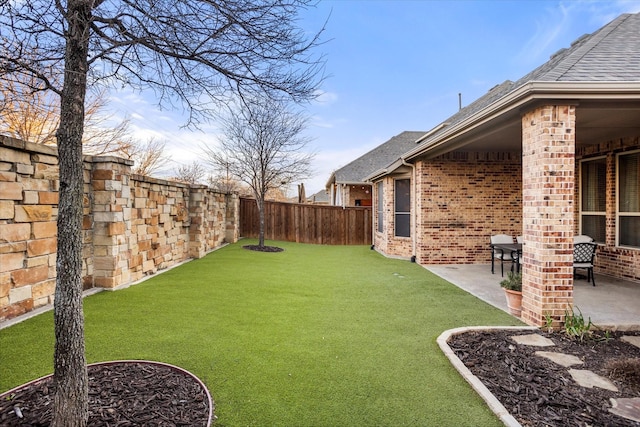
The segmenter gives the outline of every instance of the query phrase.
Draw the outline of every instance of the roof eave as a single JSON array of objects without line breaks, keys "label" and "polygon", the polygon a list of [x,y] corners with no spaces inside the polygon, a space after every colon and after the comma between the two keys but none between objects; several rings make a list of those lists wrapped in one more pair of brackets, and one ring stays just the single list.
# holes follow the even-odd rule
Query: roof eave
[{"label": "roof eave", "polygon": [[408,160],[413,159],[441,147],[452,139],[460,136],[470,130],[474,129],[499,116],[515,109],[520,109],[526,104],[544,99],[565,100],[571,100],[578,101],[582,99],[606,99],[614,96],[618,99],[640,99],[640,81],[610,82],[544,82],[532,81],[523,85],[481,110],[462,121],[443,128],[443,132],[424,139],[423,143],[403,155],[401,159]]},{"label": "roof eave", "polygon": [[326,190],[330,189],[332,184],[334,183],[336,179],[335,174],[336,176],[336,172],[334,171],[333,171],[330,176],[328,180],[325,185],[325,190]]},{"label": "roof eave", "polygon": [[399,158],[385,168],[379,170],[374,172],[370,175],[364,178],[367,182],[373,182],[383,177],[384,176],[392,174],[405,164],[402,159],[403,158]]}]

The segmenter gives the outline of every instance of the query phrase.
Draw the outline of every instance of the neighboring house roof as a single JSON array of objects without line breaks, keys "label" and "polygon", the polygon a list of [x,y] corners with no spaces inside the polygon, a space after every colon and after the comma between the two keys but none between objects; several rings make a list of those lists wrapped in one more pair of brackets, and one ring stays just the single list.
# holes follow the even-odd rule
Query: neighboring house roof
[{"label": "neighboring house roof", "polygon": [[423,131],[404,131],[341,168],[333,172],[326,185],[327,189],[332,183],[351,184],[360,184],[365,182],[365,178],[374,171],[382,167],[387,165],[412,148],[416,147],[416,141],[426,133]]},{"label": "neighboring house roof", "polygon": [[[592,101],[605,99],[610,95],[614,99],[636,100],[640,98],[640,14],[623,14],[594,33],[585,35],[573,42],[569,48],[562,49],[551,56],[550,60],[514,82],[508,80],[492,88],[489,92],[447,119],[419,139],[419,145],[410,149],[401,156],[368,176],[369,181],[392,171],[402,159],[409,160],[427,153],[435,155],[458,148],[480,139],[481,131],[498,133],[496,129],[503,131],[504,139],[520,140],[520,109],[527,103],[542,99],[588,100]],[[597,117],[597,113],[592,113],[591,118]],[[588,142],[582,137],[581,142]]]},{"label": "neighboring house roof", "polygon": [[324,188],[316,193],[308,197],[307,199],[309,202],[318,203],[328,203],[329,201],[329,197],[328,193]]}]

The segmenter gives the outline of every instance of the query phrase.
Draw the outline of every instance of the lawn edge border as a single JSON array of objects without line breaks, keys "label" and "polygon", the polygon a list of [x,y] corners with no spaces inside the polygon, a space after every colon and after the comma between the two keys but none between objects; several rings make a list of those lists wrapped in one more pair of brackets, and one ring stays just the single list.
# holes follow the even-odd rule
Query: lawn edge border
[{"label": "lawn edge border", "polygon": [[437,338],[437,342],[440,348],[455,368],[488,405],[489,407],[507,427],[523,427],[507,410],[493,394],[462,362],[448,344],[449,340],[452,336],[471,331],[506,330],[523,331],[530,331],[539,330],[539,328],[534,326],[530,327],[514,326],[476,326],[472,327],[462,327],[446,330]]}]

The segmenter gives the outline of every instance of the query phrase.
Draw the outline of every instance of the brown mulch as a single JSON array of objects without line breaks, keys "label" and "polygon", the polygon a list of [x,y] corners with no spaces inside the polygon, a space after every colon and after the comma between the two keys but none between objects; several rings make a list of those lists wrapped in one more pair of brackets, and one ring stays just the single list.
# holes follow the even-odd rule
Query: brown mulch
[{"label": "brown mulch", "polygon": [[244,245],[243,248],[249,250],[263,252],[272,252],[272,253],[285,251],[284,250],[284,249],[279,247],[271,246],[263,245],[265,246],[253,245]]},{"label": "brown mulch", "polygon": [[[449,346],[473,374],[477,376],[510,413],[524,426],[640,426],[640,423],[623,418],[608,411],[611,406],[610,398],[629,398],[640,397],[640,348],[620,340],[621,335],[640,335],[640,332],[610,333],[610,339],[606,339],[602,332],[582,341],[571,338],[560,332],[499,330],[467,332],[450,337]],[[574,365],[573,369],[586,369],[611,380],[620,390],[615,392],[595,387],[588,389],[577,384],[565,368],[545,358],[535,355],[535,351],[553,351],[577,356],[583,361],[584,365]],[[537,347],[517,344],[510,337],[516,335],[527,335],[535,332],[550,339],[557,345],[550,347]]]},{"label": "brown mulch", "polygon": [[[208,395],[199,381],[187,374],[170,366],[144,362],[125,362],[88,366],[89,384],[89,426],[207,426],[210,412]],[[6,398],[0,399],[0,426],[50,426],[53,402],[52,376],[42,380],[19,389]]]}]

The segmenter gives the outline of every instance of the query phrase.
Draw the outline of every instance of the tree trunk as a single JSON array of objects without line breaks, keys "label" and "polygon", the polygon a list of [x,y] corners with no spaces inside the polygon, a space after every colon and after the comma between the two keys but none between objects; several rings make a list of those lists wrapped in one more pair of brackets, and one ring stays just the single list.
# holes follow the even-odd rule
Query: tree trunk
[{"label": "tree trunk", "polygon": [[85,0],[68,0],[64,84],[61,99],[61,109],[60,124],[56,134],[58,143],[60,172],[59,209],[57,223],[58,234],[56,291],[54,305],[55,342],[54,363],[54,401],[52,427],[86,426],[88,417],[88,382],[85,357],[84,324],[82,305],[82,259],[83,172],[82,155],[82,143],[84,116],[84,105],[87,81],[89,26],[92,2]]},{"label": "tree trunk", "polygon": [[264,237],[265,231],[265,225],[264,202],[264,197],[257,197],[256,200],[259,216],[259,236],[258,247],[264,247],[264,243],[265,239]]}]

